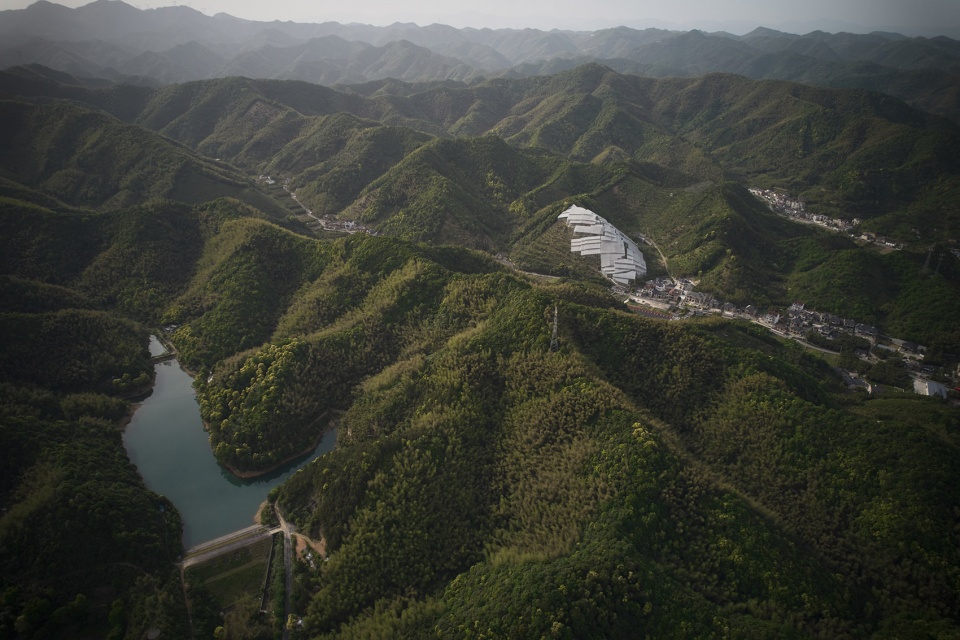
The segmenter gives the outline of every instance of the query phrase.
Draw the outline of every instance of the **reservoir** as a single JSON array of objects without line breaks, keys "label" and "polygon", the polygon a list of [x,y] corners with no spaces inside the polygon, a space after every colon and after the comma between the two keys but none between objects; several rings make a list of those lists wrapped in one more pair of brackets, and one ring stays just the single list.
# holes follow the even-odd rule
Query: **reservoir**
[{"label": "reservoir", "polygon": [[[241,480],[219,465],[210,448],[207,434],[203,427],[191,377],[183,371],[175,359],[155,364],[156,380],[152,392],[140,405],[124,433],[124,443],[131,461],[136,465],[148,488],[169,498],[181,514],[184,526],[183,543],[186,548],[251,525],[258,508],[272,488],[280,484],[295,471],[317,457],[333,449],[336,438],[335,430],[326,434],[314,452],[275,471],[253,479]],[[163,350],[156,354],[155,338],[151,338],[151,355],[161,355]]]}]

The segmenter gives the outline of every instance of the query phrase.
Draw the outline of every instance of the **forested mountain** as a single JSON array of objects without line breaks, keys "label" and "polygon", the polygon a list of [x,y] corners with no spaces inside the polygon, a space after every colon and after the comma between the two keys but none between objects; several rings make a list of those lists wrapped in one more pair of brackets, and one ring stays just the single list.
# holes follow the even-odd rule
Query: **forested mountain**
[{"label": "forested mountain", "polygon": [[[894,637],[955,631],[960,560],[957,551],[957,410],[924,398],[872,400],[847,395],[823,362],[749,327],[726,322],[669,326],[628,314],[599,287],[571,282],[537,285],[477,252],[364,235],[322,242],[273,226],[234,201],[192,207],[169,202],[92,217],[89,232],[101,252],[78,257],[56,286],[10,276],[3,297],[21,303],[3,315],[11,360],[5,365],[3,558],[44,558],[42,565],[5,563],[5,630],[67,637],[110,628],[116,637],[140,637],[146,624],[186,635],[176,577],[162,572],[177,546],[155,526],[148,541],[141,527],[159,517],[157,500],[139,489],[110,423],[124,412],[122,373],[145,373],[144,331],[121,316],[183,321],[173,338],[188,361],[201,369],[197,391],[218,457],[239,468],[268,464],[314,439],[321,415],[344,409],[338,449],[293,478],[275,497],[302,529],[325,539],[331,559],[297,588],[307,636],[544,635],[635,637],[638,628],[648,635]],[[132,308],[101,275],[106,261],[123,254],[145,270],[128,277],[155,283],[155,294]],[[141,223],[166,220],[174,226],[155,247],[137,235]],[[84,532],[100,531],[107,521],[124,543],[107,548]],[[56,379],[96,354],[103,368],[72,379]],[[20,367],[13,336],[37,349],[31,368]],[[559,351],[549,350],[553,306],[559,307]],[[174,270],[163,245],[185,248]],[[71,228],[55,225],[44,236],[73,237]],[[34,256],[42,263],[62,259],[52,250]],[[117,576],[114,566],[129,567],[130,577]]]},{"label": "forested mountain", "polygon": [[0,103],[0,132],[6,141],[0,152],[0,169],[5,183],[14,183],[66,201],[75,206],[103,209],[114,209],[151,199],[171,198],[190,203],[203,202],[223,195],[245,199],[270,212],[282,211],[281,206],[256,190],[251,180],[230,167],[221,165],[140,127],[122,123],[108,115],[63,102],[40,105],[11,100]]},{"label": "forested mountain", "polygon": [[[0,336],[0,637],[140,638],[155,627],[166,637],[210,637],[209,619],[189,621],[179,572],[179,517],[168,501],[147,491],[125,455],[117,426],[152,378],[146,335],[162,325],[196,378],[198,400],[216,458],[238,472],[266,469],[313,444],[333,414],[339,416],[338,445],[270,496],[300,530],[323,542],[328,561],[300,567],[292,595],[301,637],[802,637],[857,638],[954,637],[960,628],[960,413],[940,400],[896,393],[876,397],[850,392],[824,358],[752,325],[721,319],[668,323],[633,315],[613,296],[590,260],[569,253],[570,232],[556,217],[571,203],[594,209],[627,234],[654,240],[668,263],[644,246],[653,273],[697,278],[702,288],[734,301],[786,306],[796,297],[924,343],[932,360],[960,348],[960,260],[955,260],[960,185],[959,126],[887,95],[717,74],[693,78],[643,78],[591,63],[553,76],[411,83],[390,79],[333,88],[292,80],[229,77],[153,88],[88,81],[35,65],[0,72]],[[890,252],[777,215],[745,188],[780,187],[830,216],[860,217],[862,230],[890,234],[905,246]],[[571,34],[484,33],[487,42],[466,47],[457,30],[394,25],[394,33],[425,34],[480,59],[517,56],[535,35],[540,51],[579,54]],[[42,12],[49,39],[85,14],[87,38],[114,19],[132,34],[144,12],[173,29],[190,10],[151,13],[100,1],[77,12],[39,2],[17,20]],[[757,32],[754,47],[821,57],[854,56],[864,41],[817,35],[822,46],[779,47],[780,34]],[[595,40],[597,54],[629,57],[628,29]],[[309,215],[362,225],[369,233],[323,232]],[[260,27],[220,16],[221,57],[232,33]],[[327,36],[297,25],[279,25],[305,39]],[[356,60],[393,40],[356,46]],[[907,39],[876,35],[874,48]],[[273,47],[292,35],[260,34]]]},{"label": "forested mountain", "polygon": [[[719,180],[725,177],[788,189],[825,213],[868,218],[921,206],[935,183],[937,193],[953,191],[959,162],[953,152],[959,128],[878,93],[818,89],[792,83],[752,81],[736,76],[710,75],[693,79],[650,79],[616,73],[605,67],[589,65],[547,78],[487,81],[477,84],[444,83],[409,85],[391,82],[341,91],[305,83],[236,78],[176,85],[128,97],[125,87],[89,88],[73,83],[58,83],[30,70],[11,70],[0,76],[0,92],[12,96],[61,97],[88,103],[185,144],[209,157],[220,157],[242,167],[284,172],[299,186],[298,173],[332,170],[344,148],[364,144],[354,138],[374,135],[369,120],[438,137],[495,135],[514,146],[548,150],[579,162],[635,161],[655,165],[678,180]],[[418,143],[405,131],[386,135],[376,132],[380,146],[395,148],[386,155],[397,160]],[[367,174],[356,182],[364,186],[375,176]]]},{"label": "forested mountain", "polygon": [[[567,293],[502,277],[485,276],[448,284],[438,307],[442,315],[476,320],[435,327],[440,336],[455,334],[423,354],[417,349],[359,387],[341,425],[347,435],[334,453],[291,480],[280,492],[279,501],[308,530],[324,538],[332,555],[309,584],[308,635],[328,633],[333,637],[459,635],[467,636],[670,637],[860,636],[875,633],[865,621],[881,610],[893,636],[920,629],[885,603],[910,600],[912,612],[952,605],[955,578],[912,565],[899,551],[886,557],[878,540],[907,533],[880,524],[875,509],[904,512],[876,482],[854,480],[859,470],[900,475],[900,463],[937,470],[921,484],[950,492],[950,453],[928,467],[907,451],[891,469],[884,435],[868,424],[873,417],[833,406],[823,373],[798,352],[794,360],[761,335],[722,325],[672,331],[614,310],[600,310],[572,302]],[[293,369],[305,376],[324,375],[300,343],[288,360],[272,359],[272,346],[233,364],[214,378],[218,394],[240,392],[240,402]],[[242,391],[229,383],[266,358],[269,372]],[[549,308],[560,304],[562,348],[550,354]],[[835,483],[841,476],[872,493],[855,507]],[[928,527],[941,517],[921,497],[910,505],[922,511],[910,523]],[[909,595],[902,586],[923,582],[923,596]],[[896,441],[911,428],[898,421]],[[954,555],[954,544],[943,540],[942,552]],[[461,309],[466,300],[480,315]]]},{"label": "forested mountain", "polygon": [[[846,216],[873,217],[921,200],[916,189],[931,182],[917,178],[916,171],[955,175],[957,167],[951,149],[958,129],[877,94],[820,90],[789,83],[749,81],[738,77],[713,75],[695,79],[651,80],[613,73],[607,68],[590,65],[545,79],[488,82],[466,87],[442,86],[405,98],[372,96],[369,103],[375,111],[362,114],[432,132],[441,126],[446,133],[459,136],[492,133],[516,146],[544,148],[580,162],[622,160],[648,162],[697,180],[719,180],[724,176],[786,188],[807,198],[812,207]],[[881,166],[894,176],[879,174]]]},{"label": "forested mountain", "polygon": [[[282,181],[314,215],[355,221],[386,234],[419,241],[448,242],[511,255],[521,267],[558,275],[583,274],[552,227],[563,202],[572,197],[586,198],[630,234],[642,233],[656,241],[677,273],[700,277],[705,288],[733,301],[789,305],[798,294],[815,307],[878,324],[924,344],[937,343],[952,352],[960,342],[955,329],[956,267],[949,259],[933,283],[922,284],[922,268],[931,245],[955,238],[960,216],[960,167],[955,150],[960,142],[958,126],[878,93],[821,89],[797,84],[714,74],[692,79],[654,79],[620,74],[596,64],[544,78],[496,79],[473,84],[377,82],[340,90],[301,82],[234,78],[174,85],[153,90],[116,85],[90,87],[39,68],[19,68],[0,74],[0,94],[9,96],[11,114],[31,114],[29,124],[11,128],[8,177],[54,198],[72,194],[72,205],[104,206],[138,197],[169,197],[189,202],[222,195],[239,197],[281,219],[302,210],[276,185],[285,207],[259,200],[267,198],[225,162],[252,175],[269,174]],[[797,227],[773,216],[742,189],[751,186],[785,189],[819,214],[861,220],[861,229],[890,235],[912,249],[902,255],[873,257],[841,238]],[[76,166],[97,160],[81,134],[71,143],[56,138],[59,113],[89,119],[89,131],[110,130],[97,140],[120,140],[146,128],[157,132],[158,154],[110,155],[110,168],[91,178]],[[39,136],[56,141],[62,165],[21,162],[42,147],[30,142]],[[836,258],[844,252],[872,263],[857,276],[837,276],[850,261]],[[37,205],[56,208],[30,191]],[[38,100],[45,105],[34,113],[29,105]],[[44,101],[64,97],[72,103]]]},{"label": "forested mountain", "polygon": [[142,84],[164,84],[231,76],[301,80],[324,84],[355,83],[388,78],[415,81],[554,74],[595,60],[619,71],[658,77],[700,75],[711,72],[736,73],[755,79],[783,79],[827,87],[868,89],[895,95],[913,105],[958,120],[960,114],[960,43],[948,37],[908,38],[895,33],[831,34],[818,31],[799,36],[761,27],[740,37],[727,33],[688,32],[620,27],[591,32],[490,29],[459,29],[437,24],[422,27],[404,22],[382,27],[328,22],[319,24],[247,21],[223,14],[210,17],[185,6],[139,10],[118,0],[99,0],[75,9],[40,0],[24,10],[0,11],[0,68],[39,64],[82,77],[107,78]]}]

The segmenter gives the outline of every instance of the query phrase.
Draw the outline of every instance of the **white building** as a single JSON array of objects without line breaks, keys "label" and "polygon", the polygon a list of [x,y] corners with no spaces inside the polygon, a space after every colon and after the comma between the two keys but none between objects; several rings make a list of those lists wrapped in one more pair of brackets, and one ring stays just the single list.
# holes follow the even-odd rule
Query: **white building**
[{"label": "white building", "polygon": [[946,400],[948,396],[948,391],[944,384],[920,378],[914,378],[913,383],[915,393],[926,396],[938,396]]},{"label": "white building", "polygon": [[627,285],[647,273],[644,257],[635,243],[602,217],[586,209],[573,205],[558,217],[565,220],[568,226],[573,227],[573,234],[582,236],[571,239],[571,251],[584,256],[591,255],[600,255],[601,269],[603,274],[618,284]]}]

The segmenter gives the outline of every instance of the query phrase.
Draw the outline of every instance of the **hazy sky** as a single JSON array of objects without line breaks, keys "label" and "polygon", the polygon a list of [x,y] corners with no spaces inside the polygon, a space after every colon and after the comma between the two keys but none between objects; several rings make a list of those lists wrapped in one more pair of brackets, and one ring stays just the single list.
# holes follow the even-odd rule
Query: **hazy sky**
[{"label": "hazy sky", "polygon": [[[385,25],[396,21],[413,22],[423,25],[438,22],[458,27],[522,27],[576,29],[589,30],[623,24],[639,28],[650,26],[683,28],[724,29],[742,33],[758,26],[782,27],[797,34],[813,29],[860,31],[878,29],[893,29],[909,35],[925,35],[954,32],[960,27],[960,0],[576,0],[483,0],[417,0],[407,3],[390,0],[185,0],[126,0],[129,4],[141,8],[153,8],[175,4],[186,5],[210,15],[221,12],[253,20],[291,20],[301,22],[339,21]],[[18,9],[28,6],[34,0],[0,0],[0,9]],[[87,4],[90,0],[56,0],[60,4],[73,7]]]}]

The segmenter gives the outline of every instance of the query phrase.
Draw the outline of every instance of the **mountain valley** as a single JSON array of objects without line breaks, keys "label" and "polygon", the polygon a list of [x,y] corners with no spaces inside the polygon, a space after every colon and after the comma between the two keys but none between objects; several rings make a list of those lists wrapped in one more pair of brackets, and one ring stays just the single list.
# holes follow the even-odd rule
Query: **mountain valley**
[{"label": "mountain valley", "polygon": [[[960,47],[947,37],[926,42],[923,71],[895,61],[920,38],[757,32],[744,36],[623,30],[586,34],[276,23],[273,29],[221,15],[203,19],[186,7],[146,12],[103,0],[74,11],[42,1],[21,12],[0,12],[0,34],[27,33],[54,42],[76,26],[69,66],[21,59],[0,72],[0,359],[0,594],[0,637],[26,638],[256,637],[524,637],[951,638],[960,633],[960,415],[955,390],[942,400],[897,388],[912,362],[953,390],[960,350],[960,137],[954,90]],[[289,607],[259,615],[254,600],[237,598],[223,615],[208,587],[181,574],[180,518],[170,500],[148,491],[122,446],[121,428],[153,381],[148,335],[163,335],[190,372],[213,455],[226,468],[255,475],[309,448],[335,416],[338,444],[272,491],[262,515],[277,513],[318,546],[291,570]],[[667,322],[634,313],[623,302],[644,283],[612,291],[595,258],[570,253],[572,231],[557,217],[573,203],[596,212],[638,243],[652,278],[682,279],[735,306],[755,305],[783,315],[793,303],[878,327],[881,337],[816,351],[747,321],[707,314]],[[819,214],[849,222],[851,233],[800,223],[777,212],[748,189],[771,189]],[[115,25],[139,25],[143,15],[182,29],[161,55],[144,27]],[[140,33],[139,68],[116,51],[135,42],[103,40],[107,33]],[[5,40],[2,62],[38,44],[25,37]],[[878,394],[849,389],[844,369],[885,390]],[[905,358],[888,336],[924,351]],[[197,77],[174,74],[181,53]],[[789,57],[792,77],[772,71]]]}]

